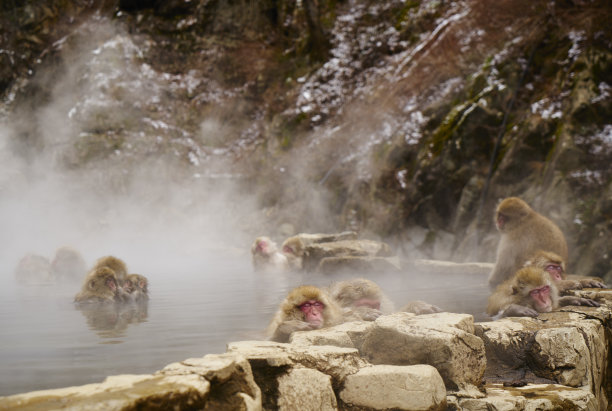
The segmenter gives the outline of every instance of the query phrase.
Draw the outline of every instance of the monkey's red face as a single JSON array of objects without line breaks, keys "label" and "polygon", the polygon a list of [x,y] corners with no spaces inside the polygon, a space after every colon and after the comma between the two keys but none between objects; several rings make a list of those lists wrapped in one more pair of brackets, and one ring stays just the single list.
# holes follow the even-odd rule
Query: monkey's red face
[{"label": "monkey's red face", "polygon": [[321,327],[324,321],[323,312],[325,305],[317,300],[310,300],[305,302],[298,306],[304,315],[305,321],[317,327]]},{"label": "monkey's red face", "polygon": [[284,247],[283,245],[282,251],[283,253],[288,254],[294,255],[295,253],[293,249],[289,246],[285,245]]},{"label": "monkey's red face", "polygon": [[113,278],[108,278],[105,280],[105,284],[113,291],[116,291],[117,289],[117,285]]},{"label": "monkey's red face", "polygon": [[554,282],[559,281],[560,281],[564,278],[562,277],[563,273],[563,269],[561,265],[553,263],[549,263],[545,268],[545,269],[550,275]]},{"label": "monkey's red face", "polygon": [[364,298],[354,301],[354,305],[357,307],[361,306],[365,306],[373,309],[380,310],[380,301],[376,299]]},{"label": "monkey's red face", "polygon": [[256,248],[256,252],[262,255],[267,255],[271,253],[271,244],[264,240],[260,240],[257,244]]},{"label": "monkey's red face", "polygon": [[538,312],[548,312],[552,311],[552,302],[550,293],[551,291],[550,286],[546,285],[531,290],[529,294],[533,301],[534,307]]},{"label": "monkey's red face", "polygon": [[507,220],[507,217],[500,213],[498,213],[496,221],[496,226],[499,231],[503,231],[505,225]]}]

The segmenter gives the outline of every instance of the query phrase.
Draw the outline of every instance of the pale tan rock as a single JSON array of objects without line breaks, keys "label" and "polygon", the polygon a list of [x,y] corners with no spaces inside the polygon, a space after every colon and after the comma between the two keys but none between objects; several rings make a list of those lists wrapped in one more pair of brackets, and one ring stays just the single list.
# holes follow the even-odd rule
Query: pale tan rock
[{"label": "pale tan rock", "polygon": [[483,341],[474,334],[473,316],[465,314],[440,313],[417,316],[406,313],[398,313],[380,317],[374,322],[375,327],[371,328],[365,337],[361,350],[362,355],[373,364],[407,365],[428,364],[436,368],[442,377],[448,390],[464,392],[468,395],[478,395],[486,365],[486,359]]},{"label": "pale tan rock", "polygon": [[[357,349],[329,346],[309,346],[262,341],[242,341],[228,344],[227,352],[238,353],[248,359],[252,366],[255,360],[258,367],[263,367],[263,361],[266,367],[292,366],[299,365],[308,368],[312,368],[331,376],[335,383],[343,380],[346,376],[354,373],[365,366],[367,362],[359,356]],[[257,383],[257,375],[255,375]]]},{"label": "pale tan rock", "polygon": [[295,368],[278,378],[278,400],[277,404],[280,411],[290,411],[294,410],[307,411],[323,411],[338,410],[337,401],[332,386],[330,377],[316,370],[305,368]]},{"label": "pale tan rock", "polygon": [[203,409],[210,391],[210,383],[201,376],[195,374],[185,375],[121,375],[108,377],[104,382],[100,383],[50,390],[37,391],[0,398],[0,410],[68,410],[99,411],[147,408],[148,403],[154,404],[158,408],[166,404],[170,408],[175,407],[179,409],[188,406]]},{"label": "pale tan rock", "polygon": [[330,345],[339,347],[354,348],[360,349],[366,334],[368,330],[374,326],[373,322],[365,321],[355,321],[341,324],[333,327],[317,330],[298,332],[294,332],[290,338],[290,342],[297,345]]},{"label": "pale tan rock", "polygon": [[486,398],[458,398],[452,395],[447,397],[448,410],[490,411],[488,410],[507,411],[523,410],[528,411],[555,410],[584,410],[595,411],[600,410],[594,395],[587,390],[568,387],[560,385],[544,384],[532,384],[522,387],[505,387],[501,384],[491,384],[486,387]]},{"label": "pale tan rock", "polygon": [[200,358],[192,358],[176,363],[169,364],[155,375],[175,376],[194,375],[201,376],[210,382],[210,393],[206,402],[206,409],[215,410],[230,409],[260,410],[262,402],[261,390],[255,382],[249,362],[242,355],[231,353],[223,354],[210,354]]},{"label": "pale tan rock", "polygon": [[[306,271],[318,271],[323,259],[329,258],[331,259],[320,268],[337,271],[343,267],[336,258],[361,257],[392,257],[393,254],[389,246],[385,243],[372,240],[356,239],[354,240],[344,240],[310,244],[305,247],[303,262],[303,269]],[[357,259],[353,262],[359,266],[364,265],[364,260]],[[344,263],[349,264],[352,263],[347,259]],[[349,266],[343,266],[346,268],[352,268]]]},{"label": "pale tan rock", "polygon": [[339,394],[340,399],[350,406],[363,407],[375,409],[424,410],[442,410],[446,408],[446,391],[442,378],[436,369],[428,365],[399,366],[387,365],[378,365],[364,368],[346,378],[343,390]]},{"label": "pale tan rock", "polygon": [[417,259],[407,262],[402,261],[402,265],[411,270],[432,275],[438,273],[451,273],[459,275],[470,274],[481,277],[485,280],[486,278],[494,268],[494,263],[471,262],[465,263],[458,263],[447,261],[421,259]]}]

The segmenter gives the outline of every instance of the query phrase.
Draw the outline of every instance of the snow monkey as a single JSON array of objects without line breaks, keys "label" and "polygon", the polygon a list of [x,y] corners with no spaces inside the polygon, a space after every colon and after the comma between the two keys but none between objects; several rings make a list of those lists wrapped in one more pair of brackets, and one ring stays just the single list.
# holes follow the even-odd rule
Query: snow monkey
[{"label": "snow monkey", "polygon": [[51,280],[51,265],[49,259],[43,256],[35,254],[27,254],[19,261],[15,269],[15,277],[18,282],[24,284],[34,284],[43,282],[47,282]]},{"label": "snow monkey", "polygon": [[370,321],[374,320],[383,314],[391,314],[394,310],[394,306],[390,299],[385,295],[380,287],[372,281],[364,278],[359,278],[333,283],[329,288],[329,295],[344,309],[344,316],[346,321],[357,321],[359,320]]},{"label": "snow monkey", "polygon": [[117,277],[114,271],[108,267],[100,267],[94,269],[86,276],[80,292],[76,294],[74,301],[77,303],[108,303],[121,302],[123,299]]},{"label": "snow monkey", "polygon": [[126,265],[124,261],[116,257],[112,256],[106,256],[98,259],[95,264],[92,271],[102,267],[107,267],[114,271],[118,281],[118,285],[122,286],[127,277],[127,269]]},{"label": "snow monkey", "polygon": [[533,266],[547,271],[555,283],[561,295],[568,290],[574,289],[591,288],[606,288],[605,284],[597,279],[576,275],[567,275],[565,271],[565,262],[560,256],[552,252],[538,250],[525,262],[524,266]]},{"label": "snow monkey", "polygon": [[342,313],[342,308],[323,290],[317,287],[309,285],[303,285],[292,289],[281,304],[267,330],[271,340],[279,342],[288,342],[291,334],[296,331],[302,331],[319,329],[339,324],[343,322]]},{"label": "snow monkey", "polygon": [[71,280],[82,279],[87,273],[87,269],[85,261],[79,251],[69,246],[63,246],[57,249],[53,260],[51,263],[51,270],[55,278],[63,280]]},{"label": "snow monkey", "polygon": [[276,244],[269,238],[264,236],[256,238],[251,248],[253,269],[256,271],[285,271],[289,269],[289,264],[286,256],[279,252]]},{"label": "snow monkey", "polygon": [[496,291],[489,297],[487,311],[490,316],[497,318],[515,316],[524,316],[537,317],[539,313],[550,312],[560,306],[572,305],[599,306],[596,301],[584,298],[569,296],[559,297],[557,287],[546,270],[531,266],[521,269],[512,277],[497,287]]},{"label": "snow monkey", "polygon": [[131,300],[136,302],[140,302],[147,301],[149,297],[148,294],[148,281],[146,277],[139,274],[129,274],[126,279],[123,285],[123,288],[126,293],[129,294]]},{"label": "snow monkey", "polygon": [[498,205],[495,216],[496,227],[500,231],[501,235],[497,250],[497,256],[494,268],[489,278],[489,285],[492,289],[513,275],[528,259],[531,253],[537,250],[551,251],[559,255],[566,262],[568,258],[568,248],[564,235],[555,223],[536,212],[524,201],[516,197],[510,197],[505,199]]}]

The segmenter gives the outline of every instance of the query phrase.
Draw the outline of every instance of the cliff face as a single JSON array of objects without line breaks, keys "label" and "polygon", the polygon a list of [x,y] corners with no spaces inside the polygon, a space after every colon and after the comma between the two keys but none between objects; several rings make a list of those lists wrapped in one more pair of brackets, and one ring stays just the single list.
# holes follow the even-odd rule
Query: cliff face
[{"label": "cliff face", "polygon": [[[612,278],[609,240],[612,229],[612,124],[612,36],[608,28],[612,8],[607,1],[534,2],[521,0],[452,2],[440,1],[165,1],[95,1],[59,0],[22,6],[9,2],[1,7],[0,82],[5,122],[12,127],[2,157],[27,180],[33,178],[14,158],[30,160],[53,153],[53,167],[72,175],[94,169],[102,187],[129,191],[140,164],[155,163],[168,180],[193,185],[193,175],[216,188],[220,175],[229,176],[244,194],[257,198],[258,206],[243,227],[250,234],[304,231],[355,229],[384,237],[411,256],[493,261],[497,237],[492,225],[493,208],[500,198],[516,194],[561,225],[570,245],[570,271]],[[62,125],[48,131],[59,117]],[[4,180],[3,190],[13,190]]]}]

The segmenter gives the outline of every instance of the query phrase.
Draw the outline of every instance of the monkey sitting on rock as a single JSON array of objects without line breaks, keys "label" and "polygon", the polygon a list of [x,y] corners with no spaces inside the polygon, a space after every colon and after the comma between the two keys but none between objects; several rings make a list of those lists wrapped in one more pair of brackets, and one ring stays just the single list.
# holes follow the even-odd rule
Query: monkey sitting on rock
[{"label": "monkey sitting on rock", "polygon": [[523,316],[535,317],[542,313],[550,312],[561,306],[576,305],[596,307],[601,305],[594,300],[571,296],[560,297],[557,287],[547,271],[530,265],[519,270],[509,279],[497,287],[496,291],[490,296],[488,302],[487,313],[495,319],[514,316],[516,317]]}]

